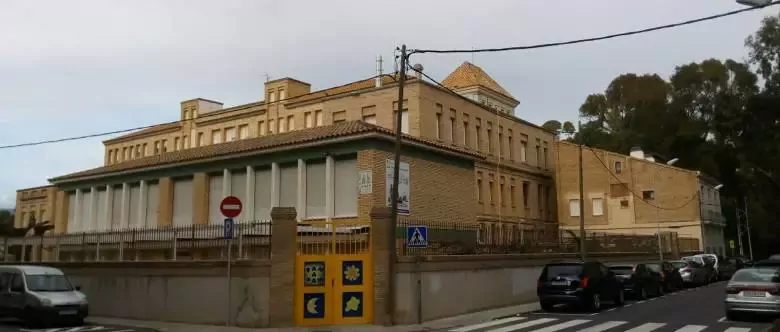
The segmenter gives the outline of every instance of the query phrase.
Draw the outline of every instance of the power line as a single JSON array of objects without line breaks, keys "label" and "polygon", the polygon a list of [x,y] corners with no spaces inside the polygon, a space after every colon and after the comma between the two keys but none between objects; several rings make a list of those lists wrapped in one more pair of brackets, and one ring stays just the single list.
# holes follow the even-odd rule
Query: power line
[{"label": "power line", "polygon": [[780,4],[780,0],[762,6],[748,7],[719,14],[668,24],[641,29],[594,37],[559,42],[555,42],[532,45],[496,48],[476,49],[451,49],[447,50],[427,49],[414,49],[409,52],[410,55],[416,53],[437,53],[441,54],[452,53],[474,53],[497,52],[520,50],[526,50],[553,47],[592,42],[634,35],[674,28],[726,17],[775,5]]},{"label": "power line", "polygon": [[[214,114],[208,114],[200,116],[196,119],[179,120],[137,127],[106,132],[102,132],[91,134],[54,139],[5,145],[0,145],[0,150],[7,149],[33,146],[49,144],[86,139],[130,132],[153,128],[160,126],[171,125],[190,122],[214,116],[224,115],[226,113],[216,113]],[[377,75],[360,81],[372,80],[380,76],[388,76],[394,80],[397,80],[393,75],[385,74]],[[287,99],[292,99],[291,97],[286,99],[277,101],[268,104],[275,104],[287,101]]]},{"label": "power line", "polygon": [[668,208],[659,206],[652,203],[642,197],[635,192],[614,173],[612,171],[608,165],[603,161],[593,149],[587,146],[583,145],[583,147],[591,151],[596,159],[600,161],[601,165],[607,170],[612,177],[616,180],[627,190],[636,198],[649,205],[662,210],[678,210],[685,207],[695,200],[699,198],[698,190],[692,195],[690,199],[683,203],[683,204],[673,208]]}]

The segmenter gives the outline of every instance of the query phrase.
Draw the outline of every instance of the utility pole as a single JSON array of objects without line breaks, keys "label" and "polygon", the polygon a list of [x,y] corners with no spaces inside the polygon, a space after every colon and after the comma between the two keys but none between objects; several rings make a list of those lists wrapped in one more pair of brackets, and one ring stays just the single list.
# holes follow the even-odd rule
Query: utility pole
[{"label": "utility pole", "polygon": [[[586,243],[585,225],[585,221],[584,216],[585,212],[584,205],[584,187],[583,178],[584,180],[583,171],[583,151],[582,134],[579,140],[578,150],[579,166],[579,205],[580,239],[579,243],[580,247],[581,258],[583,262],[586,261],[587,255],[585,241]],[[581,119],[578,123],[579,128],[581,131]]]},{"label": "utility pole", "polygon": [[394,158],[393,181],[391,192],[391,226],[389,246],[390,248],[390,261],[388,267],[389,271],[388,282],[388,291],[387,296],[388,304],[386,308],[386,312],[391,325],[394,325],[395,291],[394,283],[395,277],[395,266],[397,259],[396,238],[395,234],[398,226],[398,210],[400,166],[402,139],[402,117],[404,94],[404,89],[406,77],[407,51],[405,43],[400,50],[400,62],[398,92],[398,97],[395,124],[395,139]]},{"label": "utility pole", "polygon": [[745,223],[747,231],[748,240],[749,252],[749,257],[752,261],[753,259],[753,251],[751,233],[749,222],[748,211],[748,207],[747,203],[748,201],[747,196],[744,196],[744,207]]},{"label": "utility pole", "polygon": [[742,234],[742,229],[740,211],[738,203],[738,200],[735,199],[735,211],[737,222],[737,238],[739,249],[739,255],[744,258],[744,251],[742,239],[743,235]]}]

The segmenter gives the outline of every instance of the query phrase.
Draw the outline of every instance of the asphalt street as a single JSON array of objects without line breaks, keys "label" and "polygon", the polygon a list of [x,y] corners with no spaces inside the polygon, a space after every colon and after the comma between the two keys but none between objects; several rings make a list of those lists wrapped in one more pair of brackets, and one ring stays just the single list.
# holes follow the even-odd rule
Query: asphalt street
[{"label": "asphalt street", "polygon": [[2,319],[0,322],[0,332],[157,332],[157,330],[125,326],[107,325],[100,325],[86,324],[82,326],[54,326],[46,328],[36,329],[28,329],[23,327],[19,321],[8,319]]},{"label": "asphalt street", "polygon": [[605,303],[605,308],[599,313],[585,313],[567,310],[551,313],[540,311],[519,314],[464,326],[451,328],[445,331],[456,332],[571,332],[575,331],[592,332],[675,332],[762,332],[770,325],[771,319],[758,317],[750,321],[726,321],[723,305],[725,281],[696,288],[688,289],[642,301],[628,301],[623,307],[613,307]]}]

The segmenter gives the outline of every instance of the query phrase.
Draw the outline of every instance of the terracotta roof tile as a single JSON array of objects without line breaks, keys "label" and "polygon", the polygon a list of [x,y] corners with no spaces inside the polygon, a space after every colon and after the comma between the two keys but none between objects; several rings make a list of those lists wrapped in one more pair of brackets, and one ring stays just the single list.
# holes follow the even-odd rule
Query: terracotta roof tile
[{"label": "terracotta roof tile", "polygon": [[[54,182],[126,171],[139,170],[150,167],[163,166],[227,156],[234,154],[243,153],[306,143],[335,138],[374,133],[392,138],[394,133],[389,129],[359,121],[350,121],[333,125],[300,130],[225,143],[170,152],[100,167],[56,177],[48,181]],[[471,150],[445,145],[428,139],[404,135],[405,140],[435,147],[439,149],[458,153],[477,158],[484,158],[483,155]]]},{"label": "terracotta roof tile", "polygon": [[516,100],[509,92],[502,87],[483,70],[479,67],[469,62],[464,62],[442,81],[442,85],[454,90],[456,89],[477,86],[484,87]]}]

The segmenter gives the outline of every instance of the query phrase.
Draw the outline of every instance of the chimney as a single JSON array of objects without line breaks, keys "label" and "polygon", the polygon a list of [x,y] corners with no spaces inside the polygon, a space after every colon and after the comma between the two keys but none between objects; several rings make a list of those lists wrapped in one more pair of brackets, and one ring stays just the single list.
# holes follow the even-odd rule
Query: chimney
[{"label": "chimney", "polygon": [[420,64],[418,63],[413,66],[415,74],[415,77],[418,79],[422,79],[422,73],[424,69],[424,67]]},{"label": "chimney", "polygon": [[375,86],[376,88],[380,88],[382,86],[383,64],[382,55],[378,55],[376,59],[376,71]]},{"label": "chimney", "polygon": [[632,147],[630,151],[630,156],[634,158],[641,159],[645,159],[645,155],[643,150],[639,147]]}]

